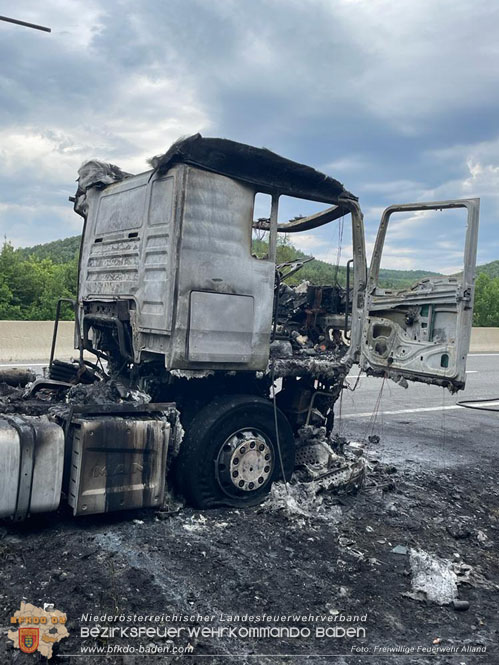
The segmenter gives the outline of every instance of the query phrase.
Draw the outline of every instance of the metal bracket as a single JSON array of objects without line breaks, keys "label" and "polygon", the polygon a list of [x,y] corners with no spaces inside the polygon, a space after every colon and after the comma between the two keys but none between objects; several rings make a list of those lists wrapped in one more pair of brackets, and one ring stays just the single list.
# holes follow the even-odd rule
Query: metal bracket
[{"label": "metal bracket", "polygon": [[[57,303],[56,312],[54,323],[53,335],[50,355],[49,366],[49,370],[51,367],[54,359],[60,315],[61,306],[63,302],[70,303],[72,307],[75,314],[75,324],[78,328],[78,317],[76,309],[76,301],[70,298],[60,298]],[[80,335],[78,329],[78,338],[80,341]],[[80,345],[81,347],[81,340]]]}]

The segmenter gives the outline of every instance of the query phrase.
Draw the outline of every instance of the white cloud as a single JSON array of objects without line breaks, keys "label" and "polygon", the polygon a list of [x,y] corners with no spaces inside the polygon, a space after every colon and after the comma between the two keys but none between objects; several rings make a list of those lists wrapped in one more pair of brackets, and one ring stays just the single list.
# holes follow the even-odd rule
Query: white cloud
[{"label": "white cloud", "polygon": [[324,239],[317,236],[310,234],[302,233],[299,233],[291,235],[290,240],[293,245],[299,249],[305,252],[310,252],[310,251],[324,246]]}]

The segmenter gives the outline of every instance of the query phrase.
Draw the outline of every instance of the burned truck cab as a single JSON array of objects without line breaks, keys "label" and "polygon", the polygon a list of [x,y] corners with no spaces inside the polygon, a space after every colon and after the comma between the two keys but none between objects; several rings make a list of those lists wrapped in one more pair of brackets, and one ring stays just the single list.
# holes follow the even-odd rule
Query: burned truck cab
[{"label": "burned truck cab", "polygon": [[[352,282],[352,304],[360,313],[363,304],[355,301],[355,295],[365,287],[366,276],[362,218],[355,198],[333,179],[266,151],[218,139],[206,139],[196,136],[180,142],[156,161],[154,170],[133,177],[94,161],[81,173],[76,208],[85,218],[79,277],[80,328],[85,348],[110,352],[136,364],[160,359],[166,370],[213,371],[265,371],[268,363],[274,312],[277,233],[289,233],[317,227],[353,211],[356,215],[355,252]],[[283,194],[334,204],[321,215],[278,226],[277,219],[279,196]],[[255,196],[260,192],[272,195],[272,210],[268,221],[254,221]],[[257,226],[268,231],[268,254],[259,259],[252,253],[252,229]]]},{"label": "burned truck cab", "polygon": [[[223,139],[194,136],[177,141],[167,152],[151,160],[151,170],[134,176],[112,165],[94,161],[81,167],[74,209],[85,219],[80,256],[76,346],[106,360],[112,372],[124,375],[159,401],[176,402],[186,432],[174,465],[177,484],[193,505],[247,505],[262,499],[276,478],[289,476],[294,466],[294,435],[303,424],[325,425],[329,434],[333,423],[333,408],[352,363],[359,363],[367,373],[436,383],[455,389],[462,387],[471,320],[478,211],[477,200],[418,204],[410,210],[462,207],[468,211],[465,269],[461,277],[420,284],[417,288],[394,294],[379,288],[376,275],[389,216],[384,217],[374,255],[374,267],[368,275],[363,218],[357,198],[337,180],[271,152]],[[346,270],[346,283],[289,285],[287,279],[304,265],[300,260],[280,264],[277,260],[278,235],[310,231],[344,219],[350,219],[352,254]],[[279,207],[282,196],[320,203],[317,213],[279,222]],[[440,337],[428,336],[428,329],[408,325],[410,311],[420,318],[427,305],[443,326]],[[268,216],[258,217],[255,198],[262,193],[271,199]],[[256,231],[265,234],[264,252],[255,252],[251,235]]]}]

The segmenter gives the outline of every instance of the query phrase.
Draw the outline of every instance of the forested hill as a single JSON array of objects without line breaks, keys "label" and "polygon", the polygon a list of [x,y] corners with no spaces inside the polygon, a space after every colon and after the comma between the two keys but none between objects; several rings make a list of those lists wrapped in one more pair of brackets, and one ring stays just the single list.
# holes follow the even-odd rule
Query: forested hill
[{"label": "forested hill", "polygon": [[[50,320],[54,318],[57,299],[61,297],[75,297],[77,286],[77,273],[80,236],[73,236],[68,238],[31,247],[15,249],[6,241],[0,251],[0,319]],[[477,267],[478,278],[476,287],[474,321],[477,326],[499,326],[499,260]],[[342,266],[337,267],[329,263],[313,259],[287,281],[294,285],[306,279],[315,284],[328,285],[337,282],[344,285],[346,280],[346,268]],[[438,276],[439,273],[416,270],[391,270],[381,269],[380,274],[380,284],[386,288],[401,289],[426,276]],[[285,238],[280,238],[278,248],[277,263],[308,258],[305,253],[297,249]],[[267,253],[266,243],[257,240],[253,242],[253,251],[257,256]],[[69,310],[65,316],[71,317]]]},{"label": "forested hill", "polygon": [[478,275],[482,274],[486,275],[491,278],[499,277],[499,259],[477,267],[476,271]]},{"label": "forested hill", "polygon": [[20,248],[15,251],[25,259],[32,257],[39,259],[49,259],[56,264],[63,264],[72,260],[79,251],[80,247],[81,236],[77,235],[60,240],[42,244],[35,245],[31,247]]}]

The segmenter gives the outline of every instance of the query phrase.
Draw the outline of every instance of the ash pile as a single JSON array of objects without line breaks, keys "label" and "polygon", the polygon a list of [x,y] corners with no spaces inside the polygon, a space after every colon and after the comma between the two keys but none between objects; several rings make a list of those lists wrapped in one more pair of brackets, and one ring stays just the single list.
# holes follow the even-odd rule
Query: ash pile
[{"label": "ash pile", "polygon": [[87,361],[85,365],[76,362],[62,362],[55,359],[47,377],[39,377],[30,369],[14,368],[0,371],[0,411],[7,414],[14,413],[35,416],[45,414],[52,416],[67,415],[71,405],[97,405],[127,403],[147,403],[152,399],[147,393],[137,390],[127,378],[121,375],[109,376],[104,369],[93,365]]},{"label": "ash pile", "polygon": [[369,467],[363,446],[355,442],[350,443],[344,438],[338,435],[328,435],[325,426],[317,427],[308,424],[297,431],[296,442],[295,470],[288,484],[280,482],[274,483],[269,497],[262,508],[285,515],[290,518],[331,519],[339,518],[342,510],[330,503],[334,496],[357,493],[364,485]]}]

